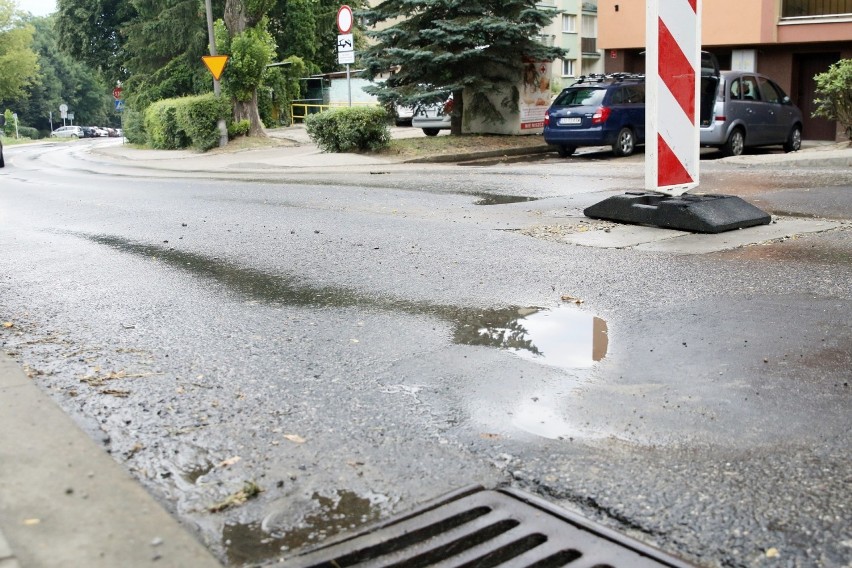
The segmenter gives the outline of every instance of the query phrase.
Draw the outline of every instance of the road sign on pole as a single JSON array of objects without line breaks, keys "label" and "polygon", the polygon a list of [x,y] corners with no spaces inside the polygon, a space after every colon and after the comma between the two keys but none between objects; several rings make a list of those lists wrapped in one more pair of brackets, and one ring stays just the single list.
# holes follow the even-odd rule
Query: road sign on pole
[{"label": "road sign on pole", "polygon": [[348,106],[352,107],[350,64],[355,63],[354,42],[353,35],[350,33],[352,29],[354,19],[351,7],[344,5],[339,8],[337,16],[337,26],[340,33],[338,36],[338,64],[346,64],[347,78],[348,102]]},{"label": "road sign on pole", "polygon": [[201,57],[205,65],[211,73],[216,81],[219,80],[229,59],[229,55],[210,55]]},{"label": "road sign on pole", "polygon": [[645,185],[646,189],[674,196],[680,195],[699,184],[699,114],[698,110],[701,61],[700,42],[701,16],[701,0],[648,0],[646,19],[646,156]]},{"label": "road sign on pole", "polygon": [[114,99],[118,100],[121,99],[122,91],[122,87],[118,86],[113,89],[112,93],[114,97]]},{"label": "road sign on pole", "polygon": [[349,34],[352,28],[353,22],[354,21],[352,9],[348,5],[344,5],[339,8],[337,16],[337,26],[340,34]]}]

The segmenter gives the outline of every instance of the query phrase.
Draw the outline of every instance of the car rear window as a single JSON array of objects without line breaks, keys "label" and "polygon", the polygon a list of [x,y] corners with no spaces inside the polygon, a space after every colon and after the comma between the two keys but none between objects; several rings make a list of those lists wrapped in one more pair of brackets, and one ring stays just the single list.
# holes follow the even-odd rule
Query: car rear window
[{"label": "car rear window", "polygon": [[606,90],[602,88],[568,88],[558,95],[553,104],[560,106],[595,106],[601,104],[605,95]]}]

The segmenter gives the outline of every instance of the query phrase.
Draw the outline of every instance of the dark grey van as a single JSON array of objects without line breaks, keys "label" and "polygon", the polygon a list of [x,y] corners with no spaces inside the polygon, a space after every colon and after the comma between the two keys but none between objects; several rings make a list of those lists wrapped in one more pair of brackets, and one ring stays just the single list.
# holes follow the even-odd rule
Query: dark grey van
[{"label": "dark grey van", "polygon": [[722,71],[716,91],[715,104],[709,117],[702,112],[700,131],[700,145],[720,148],[726,156],[740,155],[746,147],[781,145],[786,152],[800,150],[802,137],[802,112],[776,83],[762,74],[744,71]]}]

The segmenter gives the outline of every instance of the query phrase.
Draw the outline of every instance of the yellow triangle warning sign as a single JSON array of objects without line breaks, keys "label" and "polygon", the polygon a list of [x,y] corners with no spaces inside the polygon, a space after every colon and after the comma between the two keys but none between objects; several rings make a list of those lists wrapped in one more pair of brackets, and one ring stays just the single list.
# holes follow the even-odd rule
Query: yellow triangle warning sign
[{"label": "yellow triangle warning sign", "polygon": [[201,56],[204,63],[213,76],[215,80],[219,81],[225,66],[229,59],[229,55],[218,55],[212,56]]}]

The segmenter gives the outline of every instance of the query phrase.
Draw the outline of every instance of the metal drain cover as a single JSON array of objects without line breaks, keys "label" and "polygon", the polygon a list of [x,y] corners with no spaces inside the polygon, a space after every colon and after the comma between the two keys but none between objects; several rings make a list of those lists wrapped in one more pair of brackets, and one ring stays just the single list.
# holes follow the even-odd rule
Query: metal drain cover
[{"label": "metal drain cover", "polygon": [[414,568],[431,567],[487,568],[496,566],[534,568],[657,568],[692,568],[690,564],[553,505],[535,496],[511,489],[486,490],[479,486],[472,486],[439,498],[411,512],[388,520],[360,533],[336,539],[330,543],[287,560],[282,564],[287,568],[340,568],[354,566]]}]

